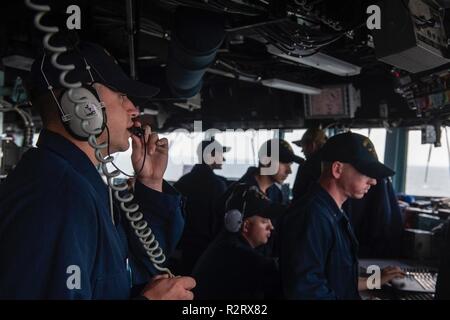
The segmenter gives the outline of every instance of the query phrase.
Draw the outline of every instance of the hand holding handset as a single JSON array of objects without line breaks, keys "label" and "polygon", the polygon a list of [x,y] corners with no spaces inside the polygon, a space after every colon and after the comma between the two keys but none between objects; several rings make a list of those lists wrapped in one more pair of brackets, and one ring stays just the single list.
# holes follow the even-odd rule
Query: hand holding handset
[{"label": "hand holding handset", "polygon": [[138,127],[134,126],[128,129],[133,135],[140,137],[143,137],[145,133],[145,131],[142,127]]},{"label": "hand holding handset", "polygon": [[169,144],[167,138],[163,137],[159,137],[158,133],[154,132],[149,125],[143,125],[138,118],[133,118],[134,126],[128,129],[131,133],[132,147],[131,160],[136,177],[141,183],[147,187],[157,191],[162,192],[164,174],[167,168],[168,162],[168,158]]},{"label": "hand holding handset", "polygon": [[152,279],[146,286],[140,294],[150,300],[193,300],[193,294],[191,290],[196,286],[195,280],[191,277],[179,277],[179,276],[170,278],[168,274],[164,274],[153,277]]},{"label": "hand holding handset", "polygon": [[[167,274],[163,274],[154,277],[146,286],[143,290],[141,294],[148,299],[153,300],[193,300],[193,294],[191,291],[196,285],[195,280],[191,277],[171,277]],[[145,138],[145,130],[140,126],[134,126],[128,129],[132,134],[140,138]]]}]

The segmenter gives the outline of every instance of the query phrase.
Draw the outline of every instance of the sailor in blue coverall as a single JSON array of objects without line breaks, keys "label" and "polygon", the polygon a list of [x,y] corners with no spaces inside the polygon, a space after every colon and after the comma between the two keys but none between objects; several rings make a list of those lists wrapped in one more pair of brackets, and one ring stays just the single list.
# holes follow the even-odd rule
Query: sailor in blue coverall
[{"label": "sailor in blue coverall", "polygon": [[[150,299],[193,299],[191,290],[196,281],[188,277],[170,278],[164,275],[155,276],[157,272],[118,205],[114,204],[113,216],[111,212],[108,189],[96,168],[97,162],[92,148],[86,142],[74,137],[62,122],[55,102],[43,78],[45,74],[58,100],[63,90],[57,81],[60,73],[45,56],[34,63],[31,76],[32,81],[33,103],[42,117],[44,128],[41,132],[37,146],[27,152],[0,188],[0,299],[127,299],[135,297],[144,297]],[[80,43],[78,52],[72,51],[61,56],[63,63],[73,63],[77,67],[71,74],[68,80],[81,82],[95,91],[105,106],[109,134],[105,131],[96,139],[101,142],[109,141],[109,153],[128,150],[130,134],[129,130],[138,111],[126,95],[144,97],[154,96],[156,89],[131,80],[126,76],[111,56],[101,47],[88,43]],[[136,173],[142,167],[137,177],[135,188],[135,200],[167,257],[173,251],[182,233],[184,225],[179,194],[162,179],[167,163],[168,144],[166,139],[161,139],[147,127],[144,139],[132,135],[132,162]],[[92,75],[88,75],[86,64],[90,64]]]},{"label": "sailor in blue coverall", "polygon": [[[322,150],[322,173],[318,182],[312,186],[307,194],[298,201],[294,205],[283,219],[280,232],[281,238],[280,266],[284,296],[289,299],[338,299],[355,300],[360,299],[359,290],[367,290],[367,279],[358,276],[358,243],[346,213],[342,209],[342,204],[349,198],[361,198],[367,193],[371,186],[375,185],[377,180],[393,175],[393,171],[378,161],[373,144],[367,137],[349,132],[334,136],[327,141]],[[381,271],[380,284],[384,284],[394,278],[403,276],[403,272],[397,267],[387,267]]]}]

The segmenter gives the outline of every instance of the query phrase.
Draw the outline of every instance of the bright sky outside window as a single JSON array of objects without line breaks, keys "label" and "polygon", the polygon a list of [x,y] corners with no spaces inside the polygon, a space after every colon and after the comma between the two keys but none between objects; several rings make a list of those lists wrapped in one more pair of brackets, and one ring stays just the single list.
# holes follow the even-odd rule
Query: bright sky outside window
[{"label": "bright sky outside window", "polygon": [[[406,183],[405,190],[407,194],[425,196],[450,196],[450,165],[448,145],[448,136],[443,128],[441,139],[441,147],[437,148],[429,144],[421,144],[421,130],[410,130],[408,137],[408,151],[407,160]],[[427,171],[427,165],[429,154],[430,156],[429,165]],[[448,130],[450,136],[450,130]]]}]

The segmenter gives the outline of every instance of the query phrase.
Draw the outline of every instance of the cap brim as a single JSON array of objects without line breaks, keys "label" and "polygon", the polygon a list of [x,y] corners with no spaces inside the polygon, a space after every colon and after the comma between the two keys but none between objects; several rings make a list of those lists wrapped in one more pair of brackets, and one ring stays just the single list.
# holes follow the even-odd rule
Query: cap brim
[{"label": "cap brim", "polygon": [[381,179],[392,176],[396,173],[394,171],[380,162],[376,161],[374,162],[363,162],[351,163],[359,172],[369,177],[376,179]]},{"label": "cap brim", "polygon": [[302,140],[295,140],[297,141],[292,141],[292,143],[300,147],[303,145],[304,141]]},{"label": "cap brim", "polygon": [[290,163],[294,162],[295,163],[302,164],[305,160],[303,158],[292,154],[292,155],[281,157],[280,155],[280,159],[279,161],[283,163]]},{"label": "cap brim", "polygon": [[272,203],[269,205],[264,209],[260,212],[254,215],[262,216],[260,217],[271,219],[272,221],[277,218],[283,213],[285,208],[282,205],[278,204]]},{"label": "cap brim", "polygon": [[305,159],[301,157],[297,156],[294,156],[294,161],[292,161],[298,164],[301,164],[305,162]]},{"label": "cap brim", "polygon": [[159,93],[159,89],[155,87],[151,86],[135,80],[127,79],[129,80],[120,80],[112,81],[106,84],[106,85],[110,86],[120,92],[124,93],[129,96],[140,99],[149,99],[155,96]]}]

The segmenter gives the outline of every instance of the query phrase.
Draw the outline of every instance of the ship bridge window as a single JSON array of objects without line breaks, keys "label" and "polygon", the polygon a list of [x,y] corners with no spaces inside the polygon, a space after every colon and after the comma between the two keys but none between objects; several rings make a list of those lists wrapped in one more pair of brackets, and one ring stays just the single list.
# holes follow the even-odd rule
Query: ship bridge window
[{"label": "ship bridge window", "polygon": [[408,194],[422,196],[439,196],[450,197],[450,155],[448,147],[450,142],[448,139],[447,130],[443,129],[441,137],[441,147],[436,147],[432,144],[422,144],[422,134],[421,130],[410,130],[408,134],[408,149],[407,158],[406,179],[405,192]]}]

